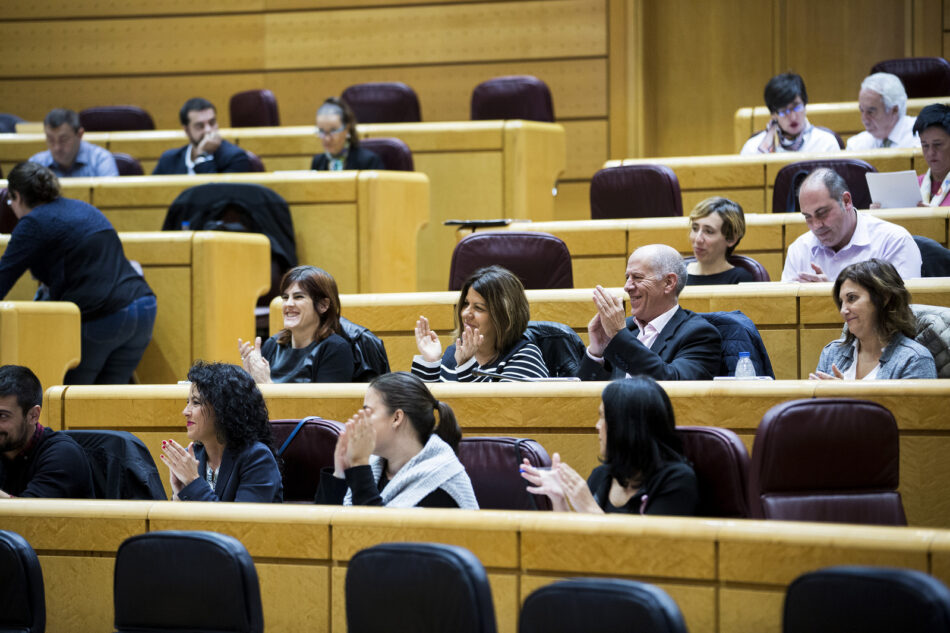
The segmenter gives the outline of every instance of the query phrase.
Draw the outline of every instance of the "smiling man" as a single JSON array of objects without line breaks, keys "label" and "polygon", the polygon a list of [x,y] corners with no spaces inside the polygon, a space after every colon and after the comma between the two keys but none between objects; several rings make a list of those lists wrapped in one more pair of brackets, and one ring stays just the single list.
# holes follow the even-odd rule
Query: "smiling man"
[{"label": "smiling man", "polygon": [[801,211],[810,230],[795,240],[789,247],[782,276],[783,282],[803,282],[834,281],[840,271],[850,264],[875,258],[881,259],[892,264],[904,280],[921,277],[921,257],[919,249],[908,231],[901,226],[885,221],[866,213],[858,213],[854,207],[844,179],[831,168],[818,168],[811,172],[802,183],[798,194]]},{"label": "smiling man", "polygon": [[169,150],[163,153],[152,175],[231,173],[251,171],[248,155],[240,148],[222,139],[220,135],[215,106],[208,100],[196,97],[185,102],[179,113],[180,121],[190,143],[182,148]]},{"label": "smiling man", "polygon": [[59,177],[96,177],[119,176],[114,158],[110,152],[105,149],[82,140],[84,130],[81,126],[79,115],[73,110],[59,108],[49,111],[44,120],[44,131],[48,150],[33,155],[28,161],[40,164],[48,168]]},{"label": "smiling man", "polygon": [[678,252],[666,245],[654,244],[637,248],[629,258],[626,272],[624,289],[630,299],[631,317],[626,318],[622,300],[597,285],[592,297],[598,311],[588,325],[590,344],[577,375],[584,380],[607,380],[645,374],[657,380],[709,380],[718,372],[721,355],[721,338],[718,330],[702,317],[678,306],[678,296],[687,281],[686,265]]},{"label": "smiling man", "polygon": [[866,130],[848,139],[846,149],[853,151],[893,147],[900,148],[920,147],[920,140],[913,130],[915,118],[906,115],[907,94],[901,81],[896,75],[886,73],[876,73],[865,78],[861,85],[858,102],[862,120]]}]

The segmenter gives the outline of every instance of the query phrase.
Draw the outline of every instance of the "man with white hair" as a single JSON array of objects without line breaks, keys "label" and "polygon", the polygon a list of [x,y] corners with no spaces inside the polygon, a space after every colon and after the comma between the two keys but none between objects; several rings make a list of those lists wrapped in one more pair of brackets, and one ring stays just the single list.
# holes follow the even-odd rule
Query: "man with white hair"
[{"label": "man with white hair", "polygon": [[913,133],[915,118],[906,115],[907,94],[899,77],[889,73],[876,73],[869,76],[862,82],[859,94],[859,108],[862,120],[866,130],[848,139],[845,149],[853,151],[892,147],[901,148],[920,147],[920,138]]}]

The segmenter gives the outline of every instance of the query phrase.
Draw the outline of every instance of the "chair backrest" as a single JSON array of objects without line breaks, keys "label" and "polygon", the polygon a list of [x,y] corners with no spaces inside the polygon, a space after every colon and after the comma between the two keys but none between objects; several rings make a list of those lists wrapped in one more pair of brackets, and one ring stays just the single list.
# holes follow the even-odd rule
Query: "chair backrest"
[{"label": "chair backrest", "polygon": [[280,121],[278,108],[275,95],[268,89],[255,89],[236,93],[230,98],[229,105],[231,127],[255,127],[280,126]]},{"label": "chair backrest", "polygon": [[[740,268],[746,270],[752,274],[754,282],[767,282],[771,281],[769,273],[761,263],[751,257],[733,254],[726,257],[727,261],[736,268]],[[688,256],[683,258],[685,263],[688,265],[696,261],[695,256]]]},{"label": "chair backrest", "polygon": [[736,310],[729,312],[720,312],[698,313],[718,329],[721,337],[721,361],[717,376],[733,376],[740,352],[746,351],[750,353],[750,357],[756,372],[756,376],[766,376],[775,377],[768,353],[754,322],[740,311]]},{"label": "chair backrest", "polygon": [[681,611],[675,601],[659,587],[634,580],[607,578],[573,578],[552,583],[534,591],[525,600],[519,618],[518,633],[585,633],[592,630],[604,633],[688,633]]},{"label": "chair backrest", "polygon": [[917,320],[917,328],[915,340],[929,350],[935,361],[938,378],[950,378],[950,308],[942,306],[934,306],[919,304],[911,304],[911,308]]},{"label": "chair backrest", "polygon": [[44,633],[46,624],[45,592],[42,572],[39,560],[29,543],[17,533],[0,530],[0,631],[14,631],[22,633]]},{"label": "chair backrest", "polygon": [[492,597],[484,568],[478,558],[462,547],[431,543],[385,543],[362,550],[353,556],[347,568],[345,586],[347,633],[375,633],[396,628],[401,631],[451,631],[455,633],[495,633],[496,627]]},{"label": "chair backrest", "polygon": [[262,160],[259,156],[247,150],[244,150],[248,157],[249,163],[249,172],[265,172],[266,170]]},{"label": "chair backrest", "polygon": [[343,317],[340,317],[342,336],[350,342],[353,353],[355,365],[352,382],[367,382],[380,375],[390,373],[390,367],[384,342],[371,331],[363,326],[354,323]]},{"label": "chair backrest", "polygon": [[76,441],[82,448],[91,467],[94,490],[96,499],[120,499],[163,500],[167,499],[160,474],[152,457],[142,440],[128,431],[102,430],[65,430],[64,433]]},{"label": "chair backrest", "polygon": [[551,461],[545,449],[535,440],[507,437],[463,437],[459,446],[459,459],[464,466],[471,480],[479,508],[484,509],[523,510],[551,510],[551,504],[547,497],[534,495],[526,491],[527,481],[520,475],[519,468],[525,458],[535,467],[551,467]]},{"label": "chair backrest", "polygon": [[548,321],[529,321],[525,334],[527,339],[539,347],[550,377],[568,377],[577,376],[580,364],[584,357],[586,347],[579,335],[569,326],[563,323]]},{"label": "chair backrest", "polygon": [[788,164],[781,168],[775,177],[773,192],[772,213],[800,212],[797,193],[802,181],[810,172],[819,167],[827,167],[836,171],[846,182],[855,208],[860,209],[868,209],[872,201],[866,179],[866,172],[877,172],[876,168],[865,161],[858,159],[826,159],[822,160],[808,160]]},{"label": "chair backrest", "polygon": [[25,121],[21,117],[7,113],[0,113],[0,133],[16,133],[16,124]]},{"label": "chair backrest", "polygon": [[572,262],[568,248],[561,239],[548,233],[529,231],[524,232],[508,231],[504,232],[475,232],[460,240],[454,250],[450,267],[449,290],[460,290],[467,278],[479,268],[496,264],[508,269],[519,278],[526,289],[573,288]]},{"label": "chair backrest", "polygon": [[897,424],[891,412],[877,403],[847,398],[818,398],[792,401],[774,406],[765,414],[756,431],[749,472],[749,505],[752,518],[838,522],[890,525],[906,525],[906,518],[897,488],[899,483],[899,442]]},{"label": "chair backrest", "polygon": [[369,82],[348,86],[340,96],[350,106],[360,123],[386,123],[421,122],[421,111],[418,98],[414,90],[403,82]]},{"label": "chair backrest", "polygon": [[679,183],[675,173],[667,165],[651,164],[642,165],[625,165],[601,169],[595,173],[590,183],[590,206],[592,219],[608,219],[666,217],[683,217],[682,201]]},{"label": "chair backrest", "polygon": [[8,188],[0,188],[0,233],[5,234],[11,234],[19,220],[8,203],[9,197]]},{"label": "chair backrest", "polygon": [[920,251],[922,260],[921,277],[941,277],[950,276],[950,249],[948,249],[935,240],[922,236],[914,235],[913,238]]},{"label": "chair backrest", "polygon": [[474,88],[471,98],[471,120],[503,120],[517,119],[547,122],[555,122],[552,95],[546,83],[536,77],[528,75],[495,77],[479,84]]},{"label": "chair backrest", "polygon": [[118,169],[119,176],[133,176],[144,175],[144,171],[139,161],[127,153],[115,152],[111,152]]},{"label": "chair backrest", "polygon": [[364,138],[360,140],[360,146],[374,153],[379,156],[387,170],[406,171],[414,171],[414,167],[411,150],[402,140],[396,138],[380,137]]},{"label": "chair backrest", "polygon": [[258,577],[253,561],[244,546],[234,537],[213,532],[191,531],[157,531],[130,537],[120,545],[116,555],[114,571],[114,596],[115,628],[118,633],[168,633],[184,631],[222,631],[248,633],[261,633],[264,628]]},{"label": "chair backrest", "polygon": [[270,424],[275,446],[283,463],[282,470],[285,502],[313,502],[319,485],[321,468],[334,466],[333,455],[337,440],[344,427],[340,422],[314,417],[309,417],[302,420],[271,420]]},{"label": "chair backrest", "polygon": [[684,456],[692,463],[699,484],[699,499],[698,516],[732,518],[748,518],[748,473],[750,460],[747,449],[739,437],[731,430],[714,427],[677,426],[676,431],[683,443]]},{"label": "chair backrest", "polygon": [[88,132],[154,130],[155,126],[152,118],[148,112],[140,107],[128,105],[90,107],[79,112],[81,127]]},{"label": "chair backrest", "polygon": [[787,587],[783,611],[783,633],[837,633],[843,631],[860,631],[864,633],[889,633],[895,631],[906,633],[934,633],[950,631],[950,590],[937,579],[918,570],[863,566],[841,566],[816,570],[798,577]]},{"label": "chair backrest", "polygon": [[831,129],[826,127],[818,126],[814,126],[818,129],[825,131],[834,136],[840,149],[846,149],[846,143],[838,133]]},{"label": "chair backrest", "polygon": [[892,59],[879,62],[872,67],[871,73],[884,72],[894,74],[900,78],[905,88],[908,98],[944,97],[950,93],[950,62],[941,57],[911,57],[913,58]]}]

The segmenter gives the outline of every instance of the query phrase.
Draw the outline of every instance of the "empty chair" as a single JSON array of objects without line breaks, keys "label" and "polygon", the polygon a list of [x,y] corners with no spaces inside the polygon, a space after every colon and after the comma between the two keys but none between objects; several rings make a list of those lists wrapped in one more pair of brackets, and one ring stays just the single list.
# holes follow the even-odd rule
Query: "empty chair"
[{"label": "empty chair", "polygon": [[125,153],[117,152],[111,152],[118,169],[119,176],[131,176],[144,175],[144,171],[139,161],[130,155]]},{"label": "empty chair", "polygon": [[579,335],[569,326],[563,323],[548,321],[529,321],[524,335],[528,341],[537,345],[541,352],[545,364],[551,377],[570,377],[577,376],[581,361],[585,354],[586,347]]},{"label": "empty chair", "polygon": [[526,598],[520,614],[518,633],[584,633],[595,630],[601,633],[688,633],[681,611],[674,600],[661,588],[645,583],[631,580],[608,578],[574,578],[553,583],[537,589]]},{"label": "empty chair", "polygon": [[140,107],[127,105],[107,106],[87,108],[79,113],[81,127],[88,132],[128,131],[145,130],[154,130],[155,126],[152,118],[149,113]]},{"label": "empty chair", "polygon": [[348,86],[340,96],[352,109],[360,123],[389,123],[418,122],[422,120],[418,97],[411,87],[401,82],[369,82]]},{"label": "empty chair", "polygon": [[526,289],[573,288],[572,264],[569,251],[561,239],[548,233],[529,231],[524,232],[502,231],[498,232],[476,232],[465,237],[455,246],[450,267],[449,290],[460,290],[465,280],[476,270],[485,266],[496,265],[502,266],[517,275]]},{"label": "empty chair", "polygon": [[109,430],[65,430],[64,433],[76,441],[83,449],[91,468],[95,499],[120,499],[167,500],[166,494],[154,460],[143,442],[130,432]]},{"label": "empty chair", "polygon": [[911,304],[911,308],[917,321],[917,330],[915,340],[929,350],[934,359],[938,378],[950,378],[950,308],[942,306],[935,306],[919,304]]},{"label": "empty chair", "polygon": [[320,472],[323,467],[334,467],[334,451],[338,437],[345,426],[341,423],[313,416],[298,420],[270,420],[275,445],[278,449],[278,455],[283,461],[284,502],[313,502],[319,485]]},{"label": "empty chair", "polygon": [[261,633],[264,628],[258,577],[253,561],[244,546],[234,537],[212,532],[194,531],[158,531],[130,537],[121,544],[116,555],[114,571],[114,625],[117,633],[170,633],[183,631]]},{"label": "empty chair", "polygon": [[347,633],[375,633],[388,630],[411,631],[451,631],[455,633],[495,633],[496,627],[492,598],[485,570],[481,563],[471,552],[458,546],[430,543],[385,543],[359,551],[350,561],[346,573],[345,589]]},{"label": "empty chair", "polygon": [[871,73],[884,72],[894,74],[900,78],[905,88],[908,98],[942,97],[950,95],[950,63],[942,57],[911,57],[913,58],[892,59],[879,62],[872,67]]},{"label": "empty chair", "polygon": [[471,120],[492,120],[519,119],[546,122],[555,122],[554,109],[550,91],[546,83],[532,75],[495,77],[479,84],[474,88],[471,98]]},{"label": "empty chair", "polygon": [[772,213],[791,213],[800,211],[797,193],[802,181],[810,172],[819,167],[826,167],[834,170],[845,180],[852,198],[853,206],[858,209],[868,209],[872,202],[865,174],[869,172],[877,172],[876,168],[865,161],[857,159],[829,159],[825,160],[809,160],[792,163],[781,168],[776,176],[773,187]]},{"label": "empty chair", "polygon": [[774,378],[774,373],[767,350],[755,325],[746,315],[739,310],[728,312],[722,311],[718,312],[698,313],[718,329],[721,339],[721,361],[716,376],[734,376],[740,352],[749,352],[757,376],[768,376]]},{"label": "empty chair", "polygon": [[922,260],[921,277],[941,277],[950,276],[950,251],[935,240],[922,236],[914,235],[913,238],[920,251]]},{"label": "empty chair", "polygon": [[[761,263],[751,257],[733,254],[726,256],[726,260],[733,266],[737,268],[741,268],[750,272],[755,282],[767,282],[771,281],[769,273]],[[683,258],[686,265],[696,261],[695,256],[688,256]]]},{"label": "empty chair", "polygon": [[255,89],[236,93],[230,98],[229,105],[231,127],[253,127],[280,126],[280,121],[278,108],[275,95],[268,89]]},{"label": "empty chair", "polygon": [[881,405],[867,401],[842,398],[817,398],[790,401],[771,408],[764,416],[757,429],[752,452],[749,476],[749,508],[753,518],[893,525],[907,525],[899,491],[899,442],[897,424],[891,412]]},{"label": "empty chair", "polygon": [[859,631],[863,633],[890,633],[898,630],[904,633],[944,633],[950,630],[950,590],[937,579],[917,570],[864,566],[840,566],[821,569],[801,575],[787,587],[783,612],[783,633],[837,633],[847,631]]},{"label": "empty chair", "polygon": [[699,497],[697,516],[731,518],[749,518],[749,512],[747,496],[749,460],[748,451],[739,437],[731,430],[712,427],[690,426],[677,426],[676,431],[683,443],[683,453],[692,464],[698,481]]},{"label": "empty chair", "polygon": [[673,170],[664,165],[654,164],[626,165],[601,169],[592,178],[590,188],[591,219],[645,218],[650,217],[683,217],[681,192],[678,180]]},{"label": "empty chair", "polygon": [[463,437],[459,446],[459,458],[468,473],[480,509],[525,510],[551,510],[551,505],[548,497],[531,494],[526,491],[527,482],[520,476],[519,467],[526,458],[534,467],[551,467],[551,461],[545,449],[536,440],[507,437]]},{"label": "empty chair", "polygon": [[413,171],[414,167],[411,150],[404,142],[397,138],[379,137],[377,138],[364,138],[360,140],[360,147],[370,151],[379,156],[387,170],[408,171]]},{"label": "empty chair", "polygon": [[21,117],[7,113],[0,113],[0,133],[16,133],[16,124],[25,121]]},{"label": "empty chair", "polygon": [[0,530],[0,631],[14,633],[44,633],[46,624],[45,591],[41,567],[35,552],[26,540],[17,533]]}]

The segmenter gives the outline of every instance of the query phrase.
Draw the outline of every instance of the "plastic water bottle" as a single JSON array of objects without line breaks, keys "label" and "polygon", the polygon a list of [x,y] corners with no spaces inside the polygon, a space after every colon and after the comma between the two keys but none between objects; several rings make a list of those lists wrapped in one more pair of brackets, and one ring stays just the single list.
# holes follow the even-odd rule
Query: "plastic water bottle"
[{"label": "plastic water bottle", "polygon": [[739,353],[739,357],[734,374],[735,378],[756,378],[755,368],[750,358],[750,353],[744,351]]}]

